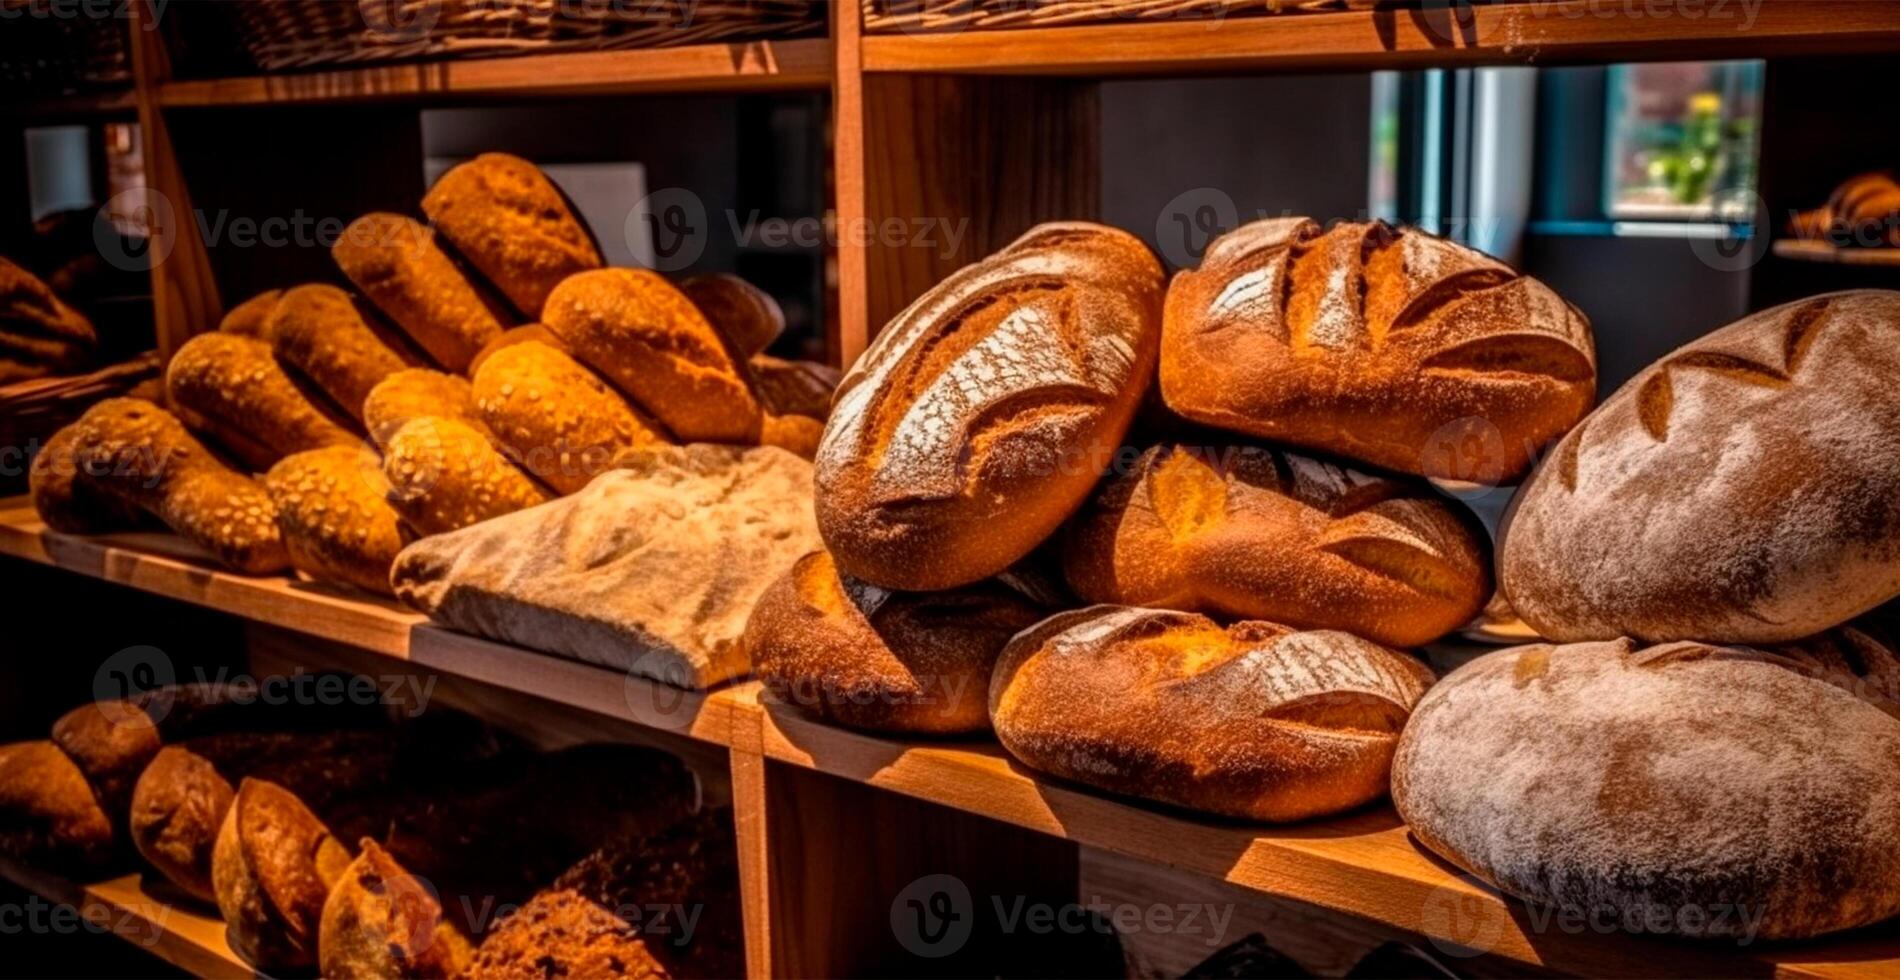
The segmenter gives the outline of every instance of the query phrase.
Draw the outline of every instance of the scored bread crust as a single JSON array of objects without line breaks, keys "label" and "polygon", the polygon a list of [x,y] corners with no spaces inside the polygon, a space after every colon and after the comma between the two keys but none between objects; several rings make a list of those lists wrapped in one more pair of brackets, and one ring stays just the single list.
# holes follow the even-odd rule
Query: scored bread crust
[{"label": "scored bread crust", "polygon": [[1488,556],[1481,529],[1422,484],[1360,472],[1334,463],[1260,446],[1200,447],[1166,443],[1146,450],[1127,471],[1112,476],[1065,529],[1061,550],[1065,574],[1077,594],[1091,602],[1162,607],[1272,621],[1306,629],[1340,629],[1383,644],[1405,647],[1425,644],[1471,620],[1491,594]]},{"label": "scored bread crust", "polygon": [[425,416],[405,422],[390,439],[383,461],[384,473],[391,486],[389,502],[409,525],[424,535],[441,534],[548,501],[550,495],[495,447],[486,431],[454,418]]},{"label": "scored bread crust", "polygon": [[1822,631],[1900,594],[1900,427],[1900,291],[1858,291],[1820,296],[1758,313],[1689,344],[1637,375],[1559,443],[1513,502],[1500,537],[1499,580],[1513,608],[1543,637],[1561,641],[1604,640],[1626,635],[1656,641],[1692,638],[1713,642],[1780,642]]},{"label": "scored bread crust", "polygon": [[366,397],[386,377],[407,367],[402,357],[374,332],[350,295],[337,287],[321,284],[309,284],[287,290],[270,314],[267,330],[273,353],[283,363],[297,370],[354,419],[362,422]]},{"label": "scored bread crust", "polygon": [[258,970],[274,974],[307,969],[317,963],[318,933],[326,898],[352,859],[348,850],[295,794],[265,779],[243,778],[217,832],[212,865],[215,896],[231,948]]},{"label": "scored bread crust", "polygon": [[1856,927],[1900,913],[1900,776],[1893,764],[1900,755],[1900,667],[1890,651],[1857,630],[1845,629],[1797,645],[1756,649],[1683,642],[1649,646],[1630,640],[1522,647],[1490,653],[1453,671],[1422,700],[1404,732],[1393,766],[1393,801],[1415,837],[1433,851],[1517,898],[1642,931],[1766,940],[1803,937]]},{"label": "scored bread crust", "polygon": [[361,441],[315,404],[282,369],[268,343],[231,333],[206,332],[180,346],[167,366],[165,378],[168,405],[192,428],[206,434],[258,472],[291,453],[333,445],[361,445]]},{"label": "scored bread crust", "polygon": [[829,555],[819,551],[803,557],[763,594],[747,622],[744,643],[756,673],[775,697],[844,724],[873,730],[943,734],[988,730],[988,682],[998,654],[1010,637],[1043,618],[1043,611],[1014,590],[992,581],[937,593],[896,593],[841,576]]},{"label": "scored bread crust", "polygon": [[523,158],[501,153],[484,153],[447,171],[424,196],[421,208],[444,237],[530,321],[539,317],[550,294],[561,281],[578,272],[599,268],[603,262],[590,234],[572,212],[560,191],[536,166]]},{"label": "scored bread crust", "polygon": [[388,571],[406,541],[402,519],[388,501],[391,488],[376,454],[367,448],[331,447],[286,456],[263,479],[276,509],[277,521],[293,566],[316,579],[342,582],[381,594],[392,594]]},{"label": "scored bread crust", "polygon": [[429,368],[408,368],[391,374],[370,391],[363,404],[363,421],[371,439],[378,447],[386,450],[391,439],[402,426],[413,419],[432,416],[451,418],[468,424],[487,434],[487,428],[475,411],[471,385],[468,379]]},{"label": "scored bread crust", "polygon": [[1342,223],[1327,231],[1308,218],[1255,221],[1213,241],[1200,268],[1178,274],[1169,290],[1160,361],[1160,389],[1169,409],[1198,422],[1341,455],[1407,473],[1495,485],[1521,477],[1544,445],[1571,427],[1590,407],[1597,383],[1594,345],[1588,320],[1547,287],[1472,249],[1414,230],[1374,223]]},{"label": "scored bread crust", "polygon": [[332,247],[332,257],[344,274],[393,322],[439,365],[453,372],[464,372],[477,351],[502,332],[503,325],[494,311],[443,250],[428,227],[408,217],[391,213],[378,212],[364,215],[347,227]]},{"label": "scored bread crust", "polygon": [[1162,269],[1150,249],[1125,232],[1084,222],[1039,225],[993,256],[953,273],[891,321],[840,384],[816,460],[819,528],[839,568],[858,578],[896,590],[936,590],[967,584],[1001,572],[1042,542],[1084,501],[1124,436],[1152,375],[1160,331]]},{"label": "scored bread crust", "polygon": [[474,374],[472,393],[477,414],[515,462],[559,494],[575,493],[627,452],[670,443],[658,424],[639,411],[586,367],[557,347],[531,340],[493,350]]},{"label": "scored bread crust", "polygon": [[1224,628],[1200,614],[1133,607],[1097,606],[1055,615],[1012,639],[1000,656],[990,687],[990,711],[998,738],[1010,753],[1029,767],[1107,790],[1227,816],[1274,822],[1295,821],[1346,810],[1384,796],[1392,753],[1408,714],[1433,680],[1430,670],[1413,658],[1340,631],[1300,631],[1264,621],[1243,621]]}]

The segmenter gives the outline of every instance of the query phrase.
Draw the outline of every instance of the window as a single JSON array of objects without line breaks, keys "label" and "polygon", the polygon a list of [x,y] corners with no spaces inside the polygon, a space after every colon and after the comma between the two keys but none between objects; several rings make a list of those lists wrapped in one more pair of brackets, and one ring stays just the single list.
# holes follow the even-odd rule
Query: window
[{"label": "window", "polygon": [[1613,219],[1638,220],[1748,222],[1752,216],[1764,68],[1761,61],[1620,65],[1608,69],[1603,210]]}]

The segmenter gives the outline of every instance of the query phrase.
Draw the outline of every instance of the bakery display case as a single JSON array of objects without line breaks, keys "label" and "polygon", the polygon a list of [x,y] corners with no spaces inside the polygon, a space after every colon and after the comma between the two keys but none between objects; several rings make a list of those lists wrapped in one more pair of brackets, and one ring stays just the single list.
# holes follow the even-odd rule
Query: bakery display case
[{"label": "bakery display case", "polygon": [[[178,6],[135,0],[17,79],[0,106],[0,188],[0,365],[45,365],[31,392],[0,385],[0,433],[24,455],[0,509],[0,585],[13,612],[0,710],[0,910],[69,909],[71,925],[29,928],[18,972],[369,976],[1878,976],[1900,971],[1896,677],[1885,606],[1899,594],[1889,365],[1900,350],[1893,137],[1832,92],[1877,85],[1900,52],[1900,7],[1868,0],[1721,3],[736,0],[716,3],[254,0]],[[69,170],[88,223],[25,234]],[[87,241],[133,264],[68,269]],[[53,6],[0,2],[43,28]]]}]

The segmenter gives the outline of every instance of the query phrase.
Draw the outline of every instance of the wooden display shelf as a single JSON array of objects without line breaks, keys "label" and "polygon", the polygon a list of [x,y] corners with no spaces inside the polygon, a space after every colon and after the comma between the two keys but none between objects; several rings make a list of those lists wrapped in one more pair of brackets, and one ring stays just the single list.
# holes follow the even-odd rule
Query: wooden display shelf
[{"label": "wooden display shelf", "polygon": [[1753,58],[1893,49],[1900,44],[1900,5],[1862,0],[1772,0],[1759,4],[1631,4],[1583,0],[1538,0],[1458,9],[1390,10],[1110,23],[1095,25],[934,33],[867,34],[862,37],[862,68],[868,72],[976,73],[1102,77],[1303,70],[1374,69],[1502,64]]},{"label": "wooden display shelf", "polygon": [[491,59],[472,59],[216,79],[166,81],[158,87],[158,104],[167,107],[187,107],[338,103],[419,99],[456,99],[621,94],[648,92],[765,91],[828,87],[832,69],[829,41],[814,39],[707,44],[641,50],[555,53]]},{"label": "wooden display shelf", "polygon": [[1796,261],[1866,267],[1900,267],[1900,248],[1842,248],[1822,242],[1785,239],[1774,241],[1771,251],[1778,257]]},{"label": "wooden display shelf", "polygon": [[257,974],[229,948],[223,921],[209,911],[167,901],[146,891],[141,874],[129,874],[87,886],[9,861],[0,861],[0,876],[51,903],[75,908],[91,927],[108,931],[195,976],[210,978],[250,978]]},{"label": "wooden display shelf", "polygon": [[18,120],[36,124],[46,124],[116,117],[132,118],[136,113],[137,105],[135,92],[129,88],[115,91],[44,97],[0,100],[0,119]]}]

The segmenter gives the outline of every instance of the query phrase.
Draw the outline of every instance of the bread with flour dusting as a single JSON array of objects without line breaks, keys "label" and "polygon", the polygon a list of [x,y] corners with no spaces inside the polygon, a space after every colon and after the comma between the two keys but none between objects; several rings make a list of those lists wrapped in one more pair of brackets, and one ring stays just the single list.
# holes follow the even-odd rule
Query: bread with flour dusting
[{"label": "bread with flour dusting", "polygon": [[1597,367],[1588,321],[1550,288],[1475,250],[1419,231],[1373,223],[1342,223],[1328,230],[1306,218],[1256,221],[1214,240],[1200,269],[1181,272],[1170,286],[1160,361],[1160,391],[1169,408],[1194,421],[1356,459],[1406,473],[1492,484],[1511,482],[1528,470],[1538,451],[1581,419],[1594,398]]},{"label": "bread with flour dusting", "polygon": [[885,328],[840,384],[817,457],[817,512],[826,544],[842,571],[880,586],[908,590],[950,589],[1001,572],[1042,542],[1083,502],[1121,441],[1151,377],[1159,341],[1162,267],[1147,247],[1125,232],[1093,224],[1063,223],[1038,226],[996,254],[954,273],[903,311]]},{"label": "bread with flour dusting", "polygon": [[1900,352],[1900,292],[1860,291],[1821,296],[1756,314],[1687,345],[1635,377],[1559,443],[1518,496],[1502,533],[1499,574],[1503,590],[1522,618],[1545,638],[1562,641],[1614,639],[1626,635],[1654,641],[1779,642],[1818,633],[1900,594]]},{"label": "bread with flour dusting", "polygon": [[1430,849],[1520,899],[1650,932],[1763,939],[1811,936],[1880,921],[1900,911],[1900,768],[1899,666],[1891,650],[1853,629],[1792,645],[1759,649],[1681,642],[1650,646],[1631,640],[1520,647],[1488,654],[1452,672],[1422,700],[1405,729],[1393,767],[1393,798],[1415,837]]},{"label": "bread with flour dusting", "polygon": [[1420,646],[1470,621],[1490,595],[1489,561],[1483,534],[1473,521],[1422,483],[1362,472],[1328,461],[1255,445],[1197,446],[1171,443],[1147,449],[1128,470],[1111,477],[1064,531],[1061,552],[1066,576],[1078,595],[1089,601],[1160,607],[1271,621],[1308,629],[1339,629],[1391,646]]},{"label": "bread with flour dusting", "polygon": [[990,713],[998,737],[1011,754],[1032,768],[1112,791],[1229,816],[1268,821],[1295,821],[1349,809],[1385,795],[1391,756],[1407,716],[1433,680],[1427,667],[1405,655],[1339,631],[1302,631],[1263,621],[1241,621],[1225,628],[1198,614],[1131,607],[1097,606],[1055,615],[1012,639],[999,658],[990,689]]}]

